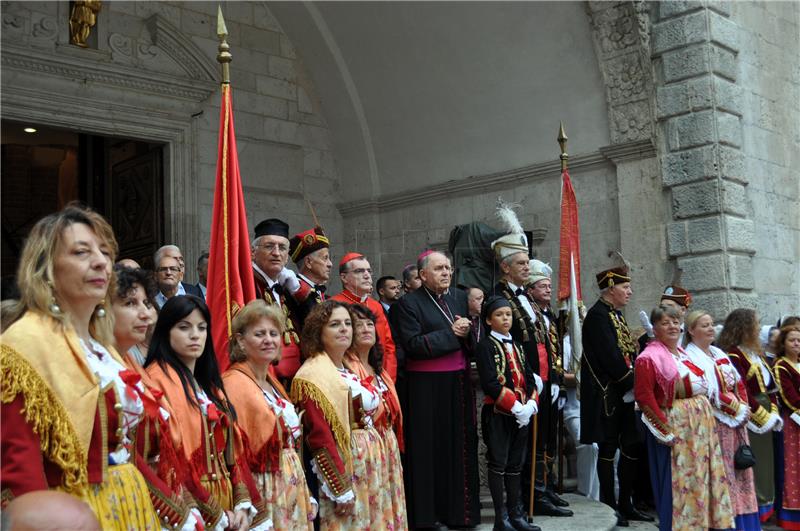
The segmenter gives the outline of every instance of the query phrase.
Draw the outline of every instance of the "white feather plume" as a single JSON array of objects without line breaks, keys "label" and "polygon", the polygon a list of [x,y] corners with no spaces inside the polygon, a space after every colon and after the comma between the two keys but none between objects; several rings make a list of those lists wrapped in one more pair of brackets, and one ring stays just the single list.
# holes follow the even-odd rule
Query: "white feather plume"
[{"label": "white feather plume", "polygon": [[501,223],[502,229],[513,234],[524,234],[524,230],[513,207],[516,207],[520,205],[503,202],[503,199],[498,198],[496,213],[497,217]]}]

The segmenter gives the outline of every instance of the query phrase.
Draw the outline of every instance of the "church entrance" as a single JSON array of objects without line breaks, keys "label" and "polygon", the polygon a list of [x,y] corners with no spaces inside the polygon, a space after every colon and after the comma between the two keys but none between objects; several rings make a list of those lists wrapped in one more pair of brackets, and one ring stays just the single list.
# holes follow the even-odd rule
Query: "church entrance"
[{"label": "church entrance", "polygon": [[152,255],[164,240],[164,144],[116,137],[101,136],[33,124],[2,120],[2,179],[1,183],[2,243],[0,262],[4,281],[15,274],[23,243],[33,224],[43,216],[61,209],[71,201],[79,201],[90,206],[107,218],[113,227],[120,246],[119,256],[136,259],[143,267],[152,268]]}]

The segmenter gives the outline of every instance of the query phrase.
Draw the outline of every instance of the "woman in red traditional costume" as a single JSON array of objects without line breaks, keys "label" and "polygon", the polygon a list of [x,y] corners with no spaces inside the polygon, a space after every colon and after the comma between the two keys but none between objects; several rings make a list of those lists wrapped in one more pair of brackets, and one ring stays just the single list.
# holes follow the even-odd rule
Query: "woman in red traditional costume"
[{"label": "woman in red traditional costume", "polygon": [[112,291],[112,310],[114,317],[114,330],[115,346],[118,352],[128,361],[129,365],[143,366],[146,356],[146,350],[143,354],[137,346],[146,343],[148,330],[156,323],[157,313],[153,302],[157,289],[150,273],[142,268],[132,268],[116,265],[114,269],[117,280],[116,289]]},{"label": "woman in red traditional costume", "polygon": [[709,397],[713,397],[718,375],[712,370],[706,371],[692,360],[678,344],[681,332],[679,311],[671,307],[662,306],[653,310],[650,319],[654,330],[655,338],[636,359],[634,391],[635,398],[642,412],[642,421],[648,429],[646,438],[654,497],[661,531],[676,529],[733,529],[735,524],[723,459]]},{"label": "woman in red traditional costume", "polygon": [[43,218],[33,228],[24,246],[17,278],[21,297],[9,320],[14,321],[3,334],[0,367],[2,379],[2,477],[0,481],[3,503],[31,490],[58,489],[85,500],[93,510],[103,529],[157,529],[164,527],[194,529],[195,521],[190,508],[170,490],[135,452],[136,432],[146,414],[157,414],[157,407],[145,393],[138,375],[126,366],[113,347],[113,318],[109,315],[111,296],[117,285],[111,268],[118,248],[111,228],[101,216],[91,210],[70,205],[62,211]]},{"label": "woman in red traditional costume", "polygon": [[783,421],[779,413],[775,377],[761,348],[759,338],[760,326],[755,310],[739,308],[731,312],[726,319],[718,341],[719,347],[727,353],[746,386],[750,415],[747,425],[750,443],[756,462],[753,468],[759,515],[762,524],[774,513],[775,489],[775,481],[773,431],[782,431]]},{"label": "woman in red traditional costume", "polygon": [[253,503],[261,502],[245,459],[245,452],[235,423],[236,414],[227,397],[219,371],[211,339],[209,311],[204,302],[196,296],[176,296],[169,299],[161,309],[151,341],[145,368],[150,381],[163,398],[167,409],[169,425],[168,436],[163,432],[154,446],[158,450],[159,471],[171,483],[177,482],[184,485],[197,503],[207,528],[217,530],[228,529],[245,530],[252,525],[257,529],[270,529],[272,524],[261,512],[253,523],[257,510]]},{"label": "woman in red traditional costume", "polygon": [[783,456],[783,477],[782,502],[778,510],[777,522],[782,528],[790,530],[800,530],[800,325],[783,326],[777,339],[778,349],[778,357],[774,367],[774,372],[779,388],[782,405],[782,414],[784,425],[782,442]]},{"label": "woman in red traditional costume", "polygon": [[406,506],[400,448],[402,439],[402,413],[393,381],[383,366],[383,354],[382,347],[377,338],[376,327],[377,318],[374,313],[365,306],[355,303],[350,308],[354,331],[353,344],[346,354],[344,362],[345,366],[357,375],[364,387],[376,389],[380,394],[380,403],[374,415],[374,425],[380,437],[379,462],[381,473],[374,476],[381,479],[376,492],[370,492],[370,499],[377,510],[370,509],[373,525],[385,529],[406,529],[408,525],[406,515]]},{"label": "woman in red traditional costume", "polygon": [[726,353],[711,344],[715,339],[714,321],[710,314],[702,310],[694,310],[687,315],[684,321],[685,329],[684,341],[688,341],[685,350],[690,359],[708,373],[718,373],[717,382],[709,378],[711,392],[709,397],[716,420],[716,429],[722,451],[735,517],[736,529],[742,531],[757,531],[761,529],[758,512],[752,468],[736,469],[734,457],[738,448],[743,444],[750,444],[746,427],[749,411],[747,404],[747,394],[744,383]]},{"label": "woman in red traditional costume", "polygon": [[317,511],[317,502],[310,494],[298,452],[302,443],[302,431],[299,417],[285,390],[269,369],[280,361],[285,316],[278,307],[259,299],[248,303],[233,319],[230,347],[230,359],[232,364],[222,377],[230,400],[237,412],[237,422],[240,427],[247,451],[247,461],[263,501],[267,516],[271,519],[276,530],[311,530]]},{"label": "woman in red traditional costume", "polygon": [[371,525],[370,501],[368,497],[369,474],[377,475],[381,470],[369,468],[369,447],[364,445],[363,437],[372,425],[372,415],[380,402],[378,393],[361,385],[359,378],[345,367],[343,362],[346,350],[351,346],[353,333],[352,319],[346,304],[335,300],[327,300],[313,308],[306,319],[301,338],[301,347],[305,360],[292,382],[291,394],[295,403],[304,413],[305,442],[311,453],[312,467],[320,485],[320,530],[368,529]]}]

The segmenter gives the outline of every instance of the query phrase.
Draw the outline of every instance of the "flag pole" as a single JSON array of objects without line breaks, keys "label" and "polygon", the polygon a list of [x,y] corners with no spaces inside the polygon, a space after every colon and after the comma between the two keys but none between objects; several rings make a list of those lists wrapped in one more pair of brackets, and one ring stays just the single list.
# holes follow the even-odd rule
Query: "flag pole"
[{"label": "flag pole", "polygon": [[225,85],[230,85],[230,63],[232,60],[232,56],[230,53],[230,47],[226,39],[228,33],[220,5],[218,5],[217,28],[217,34],[220,41],[218,49],[217,61],[222,65],[222,83]]},{"label": "flag pole", "polygon": [[[558,490],[561,495],[564,491],[564,414],[563,407],[559,412],[558,418],[557,431],[558,437],[557,441],[558,467]],[[568,170],[568,154],[566,150],[566,146],[568,138],[565,132],[563,121],[561,120],[557,140],[560,147],[560,151],[561,171],[562,175]],[[564,319],[559,319],[560,337],[563,338],[566,330],[566,323]],[[562,362],[562,375],[563,373],[563,344],[562,340],[561,350]]]}]

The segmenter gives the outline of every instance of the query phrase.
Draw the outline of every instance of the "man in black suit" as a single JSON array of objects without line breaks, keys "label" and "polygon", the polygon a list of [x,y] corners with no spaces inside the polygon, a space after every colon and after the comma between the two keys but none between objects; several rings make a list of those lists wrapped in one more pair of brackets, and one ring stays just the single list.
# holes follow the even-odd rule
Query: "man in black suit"
[{"label": "man in black suit", "polygon": [[167,300],[172,297],[178,295],[193,295],[203,298],[201,290],[196,286],[183,282],[185,270],[185,262],[182,254],[179,248],[174,245],[165,245],[158,249],[154,255],[154,265],[159,292],[156,296],[155,302],[160,309]]},{"label": "man in black suit", "polygon": [[207,280],[208,268],[209,254],[210,253],[203,251],[198,259],[197,266],[198,282],[196,286],[201,292],[202,296],[205,300],[207,289]]},{"label": "man in black suit", "polygon": [[401,295],[401,282],[392,276],[383,276],[377,280],[376,287],[376,291],[379,297],[379,301],[381,304],[388,319],[390,307],[400,299]]},{"label": "man in black suit", "polygon": [[406,357],[405,373],[407,381],[407,392],[403,402],[406,461],[404,468],[410,528],[435,528],[474,526],[480,523],[480,513],[477,456],[477,434],[474,397],[468,371],[472,348],[466,296],[461,289],[450,289],[452,274],[450,260],[441,252],[427,251],[418,258],[418,266],[422,287],[405,295],[391,307],[390,318],[393,329]]}]

